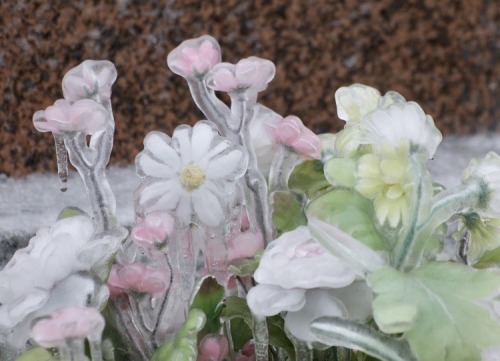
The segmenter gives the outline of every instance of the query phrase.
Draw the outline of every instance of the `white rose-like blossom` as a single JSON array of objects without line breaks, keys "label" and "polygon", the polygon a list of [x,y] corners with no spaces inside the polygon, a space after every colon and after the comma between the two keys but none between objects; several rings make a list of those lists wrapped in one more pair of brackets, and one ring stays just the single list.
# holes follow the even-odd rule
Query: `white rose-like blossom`
[{"label": "white rose-like blossom", "polygon": [[208,226],[217,226],[223,221],[227,206],[227,196],[234,191],[235,183],[246,172],[248,161],[247,156],[242,147],[233,143],[219,135],[214,124],[207,121],[200,121],[193,127],[182,125],[176,128],[171,138],[161,132],[152,132],[147,135],[144,141],[145,148],[136,158],[137,174],[144,179],[138,191],[138,206],[148,212],[159,210],[170,211],[174,210],[178,221],[184,225],[199,221]]},{"label": "white rose-like blossom", "polygon": [[384,109],[377,109],[363,118],[360,124],[360,139],[362,144],[369,144],[378,148],[382,144],[388,144],[395,148],[399,148],[406,139],[410,144],[410,152],[416,152],[423,153],[428,159],[432,159],[442,139],[442,135],[435,125],[432,117],[426,115],[419,105],[414,102],[409,102],[405,103],[395,103]]},{"label": "white rose-like blossom", "polygon": [[322,316],[332,316],[347,317],[360,320],[366,318],[370,313],[371,293],[365,283],[356,281],[356,274],[352,271],[335,256],[331,254],[312,238],[307,227],[299,227],[293,231],[285,233],[270,244],[264,253],[254,276],[259,284],[250,290],[247,296],[248,305],[254,314],[259,317],[272,316],[284,311],[288,311],[284,321],[288,330],[297,337],[307,341],[314,341],[314,337],[309,330],[309,325],[313,320]]},{"label": "white rose-like blossom", "polygon": [[57,221],[53,226],[40,229],[30,241],[26,248],[18,250],[0,273],[0,333],[15,347],[22,347],[29,338],[29,328],[34,319],[48,314],[60,307],[68,305],[78,305],[85,306],[89,298],[95,296],[96,288],[94,281],[76,273],[82,271],[88,271],[93,264],[79,258],[80,253],[93,243],[94,227],[92,221],[84,216],[76,216]]},{"label": "white rose-like blossom", "polygon": [[484,158],[479,160],[474,159],[473,158],[464,172],[463,178],[465,182],[471,179],[478,179],[486,188],[486,194],[480,202],[479,209],[476,210],[482,218],[500,218],[500,156],[494,152],[489,152]]}]

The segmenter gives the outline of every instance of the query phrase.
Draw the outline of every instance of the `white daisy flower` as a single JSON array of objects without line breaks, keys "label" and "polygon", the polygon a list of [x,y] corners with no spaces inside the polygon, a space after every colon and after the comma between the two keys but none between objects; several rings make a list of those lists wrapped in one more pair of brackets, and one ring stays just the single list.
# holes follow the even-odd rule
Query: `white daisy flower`
[{"label": "white daisy flower", "polygon": [[235,144],[219,135],[214,124],[207,121],[200,121],[193,127],[182,125],[176,128],[171,138],[161,132],[152,132],[147,135],[144,141],[145,149],[136,157],[137,174],[145,179],[139,188],[137,201],[140,208],[148,213],[159,210],[175,210],[178,221],[183,225],[199,221],[208,226],[218,226],[223,219],[226,211],[228,194],[233,192],[236,180],[245,174],[248,162],[247,156],[241,146]]}]

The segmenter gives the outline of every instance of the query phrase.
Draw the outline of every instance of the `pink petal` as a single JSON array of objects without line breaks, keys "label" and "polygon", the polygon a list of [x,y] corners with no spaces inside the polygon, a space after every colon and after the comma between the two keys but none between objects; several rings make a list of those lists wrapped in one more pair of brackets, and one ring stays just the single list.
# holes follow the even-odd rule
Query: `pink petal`
[{"label": "pink petal", "polygon": [[253,257],[258,249],[264,249],[264,244],[262,234],[257,232],[244,232],[232,239],[228,243],[228,259],[229,261],[242,258],[246,258]]},{"label": "pink petal", "polygon": [[144,220],[133,227],[131,234],[132,240],[137,244],[144,247],[150,247],[156,245],[154,244],[162,243],[170,236],[173,230],[174,220],[172,216],[165,212],[158,211],[148,214]]}]

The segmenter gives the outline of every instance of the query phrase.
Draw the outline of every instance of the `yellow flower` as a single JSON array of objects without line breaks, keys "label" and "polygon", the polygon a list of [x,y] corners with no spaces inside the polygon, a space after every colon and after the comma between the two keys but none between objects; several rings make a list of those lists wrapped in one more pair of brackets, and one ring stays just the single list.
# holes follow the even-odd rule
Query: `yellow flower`
[{"label": "yellow flower", "polygon": [[410,148],[409,142],[405,141],[399,147],[395,148],[385,144],[382,145],[379,153],[372,153],[364,155],[360,158],[356,175],[356,181],[355,188],[363,197],[373,200],[376,217],[382,225],[387,219],[390,226],[394,228],[401,222],[404,223],[407,218],[413,189],[413,181],[411,175],[411,169],[409,155]]}]

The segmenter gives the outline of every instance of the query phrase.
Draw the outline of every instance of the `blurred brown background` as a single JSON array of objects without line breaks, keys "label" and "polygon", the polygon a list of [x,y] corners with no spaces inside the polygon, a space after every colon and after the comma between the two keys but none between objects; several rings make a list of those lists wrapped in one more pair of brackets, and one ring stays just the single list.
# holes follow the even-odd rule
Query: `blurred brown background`
[{"label": "blurred brown background", "polygon": [[51,134],[35,132],[31,121],[34,111],[46,108],[62,96],[61,79],[66,71],[86,59],[108,59],[115,63],[119,74],[113,89],[113,101],[116,123],[116,133],[112,164],[130,164],[141,149],[144,136],[151,130],[160,130],[170,134],[176,125],[186,122],[191,123],[201,118],[191,99],[185,82],[166,68],[167,53],[185,39],[210,34],[220,41],[224,61],[235,62],[241,58],[254,55],[272,60],[277,66],[276,77],[260,101],[283,115],[295,114],[317,133],[338,130],[343,124],[336,116],[333,94],[338,87],[356,82],[372,85],[382,91],[395,90],[420,103],[426,112],[432,115],[443,133],[468,134],[484,131],[499,131],[498,79],[500,74],[498,25],[500,20],[499,2],[492,0],[439,0],[405,1],[401,0],[339,1],[314,0],[266,1],[220,0],[204,1],[184,0],[140,1],[136,0],[76,1],[0,0],[0,172],[12,176],[21,176],[36,171],[54,170],[56,165]]}]

